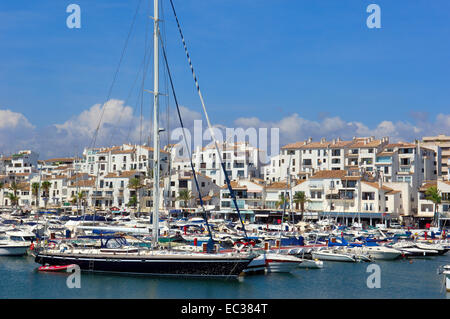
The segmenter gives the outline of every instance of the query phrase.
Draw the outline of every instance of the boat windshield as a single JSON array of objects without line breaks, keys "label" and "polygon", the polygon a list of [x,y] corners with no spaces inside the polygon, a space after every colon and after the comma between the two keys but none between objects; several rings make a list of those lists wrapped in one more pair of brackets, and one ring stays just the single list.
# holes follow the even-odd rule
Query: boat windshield
[{"label": "boat windshield", "polygon": [[25,239],[23,237],[19,236],[10,236],[10,239],[14,241],[25,241]]}]

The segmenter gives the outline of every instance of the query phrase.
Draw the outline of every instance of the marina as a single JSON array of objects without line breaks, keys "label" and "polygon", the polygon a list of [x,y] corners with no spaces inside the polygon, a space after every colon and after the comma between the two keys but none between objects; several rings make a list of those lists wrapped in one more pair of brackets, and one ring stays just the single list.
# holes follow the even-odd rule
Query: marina
[{"label": "marina", "polygon": [[[237,262],[229,258],[249,256],[247,262],[236,268],[237,275],[223,276],[219,273],[209,273],[209,264],[204,267],[198,261],[208,259],[211,254],[207,252],[207,242],[199,243],[202,233],[188,230],[180,231],[177,225],[190,224],[190,220],[160,220],[161,225],[174,225],[165,229],[165,235],[159,237],[160,248],[156,251],[151,249],[151,238],[144,231],[145,227],[131,227],[137,220],[123,221],[123,217],[112,218],[108,221],[97,221],[97,226],[86,227],[83,220],[74,221],[75,217],[44,214],[28,217],[2,213],[0,217],[1,231],[9,234],[10,241],[26,244],[28,248],[22,256],[0,255],[0,276],[5,279],[0,283],[0,298],[92,298],[100,290],[105,291],[101,298],[344,298],[449,298],[446,286],[448,269],[450,240],[439,229],[386,229],[347,227],[325,220],[314,223],[301,223],[289,226],[294,229],[301,226],[302,231],[290,231],[264,229],[267,225],[246,225],[259,231],[251,232],[251,244],[243,245],[244,232],[239,229],[240,224],[223,221],[214,223],[218,229],[227,229],[226,233],[217,231],[213,237],[215,242],[214,263],[219,256],[232,264]],[[163,273],[142,266],[148,260],[170,258],[181,256],[183,264],[187,264],[189,258],[196,258],[195,271],[189,271],[188,275],[169,271],[171,266],[161,264]],[[367,282],[369,275],[367,269],[372,263],[381,267],[380,288],[369,288]],[[65,283],[75,264],[81,267],[81,289],[69,288]],[[206,228],[206,224],[194,218],[200,230]],[[108,260],[115,265],[115,269],[109,268],[103,263]],[[136,271],[129,271],[134,267],[141,267]],[[229,247],[230,240],[235,243]]]},{"label": "marina", "polygon": [[[294,121],[274,121],[271,114],[263,122],[256,117],[236,118],[234,123],[258,125],[258,139],[253,141],[248,131],[241,137],[239,127],[223,139],[221,121],[211,121],[210,115],[233,113],[240,107],[222,107],[214,97],[212,86],[201,86],[190,47],[206,61],[213,58],[198,53],[199,48],[208,51],[197,42],[208,35],[195,32],[197,17],[193,15],[186,28],[173,0],[139,0],[106,99],[94,107],[95,112],[81,114],[91,122],[89,127],[67,123],[53,127],[62,137],[58,144],[77,144],[70,151],[45,160],[33,149],[17,150],[0,155],[0,299],[402,299],[450,299],[450,138],[447,124],[442,131],[414,129],[404,142],[386,119],[374,131],[355,119],[345,125],[332,117],[318,125],[307,124],[300,135],[296,126],[306,122],[294,112]],[[126,101],[116,100],[112,92],[119,73],[131,87]],[[170,59],[176,55],[172,41],[179,45],[190,83],[189,89],[185,89],[180,65]],[[70,5],[74,12],[66,22],[69,29],[79,28],[80,5]],[[208,2],[188,4],[178,1],[181,11],[198,14]],[[133,9],[131,5],[118,2],[111,6],[117,16],[123,8]],[[133,67],[121,65],[127,52],[132,51]],[[279,141],[280,127],[269,133],[263,126],[282,126],[283,141]],[[124,139],[114,138],[115,132],[108,130],[117,124]],[[199,104],[201,110],[190,112],[185,103]],[[26,117],[16,116],[15,120],[0,121],[12,126]],[[79,133],[61,134],[69,127],[80,129]],[[114,114],[103,116],[107,107],[117,108]],[[86,140],[68,143],[66,139],[81,136]],[[199,63],[207,84],[208,68]],[[133,51],[131,45],[137,45],[144,59]],[[211,101],[211,108],[204,98],[203,88]],[[246,45],[240,44],[231,51],[244,50]],[[185,313],[199,310],[190,304]],[[135,98],[134,110],[126,104]],[[450,123],[440,114],[439,123]],[[174,24],[166,29],[165,25],[170,18]],[[193,128],[194,145],[188,133]],[[34,126],[27,121],[25,127],[34,130]],[[133,120],[123,124],[122,116]],[[194,103],[186,92],[195,94]],[[314,92],[326,98],[329,93]],[[329,116],[317,110],[320,118]],[[145,23],[137,29],[143,17]]]}]

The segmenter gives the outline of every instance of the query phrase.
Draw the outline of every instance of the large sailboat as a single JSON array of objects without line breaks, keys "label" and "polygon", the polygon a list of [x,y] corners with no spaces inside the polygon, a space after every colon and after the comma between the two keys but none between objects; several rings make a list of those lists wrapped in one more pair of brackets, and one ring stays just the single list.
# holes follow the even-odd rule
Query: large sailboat
[{"label": "large sailboat", "polygon": [[[212,236],[208,251],[201,253],[186,252],[164,249],[158,245],[159,197],[159,182],[153,182],[153,216],[152,243],[151,248],[137,248],[126,245],[126,241],[119,237],[100,237],[101,245],[95,248],[81,248],[70,244],[70,242],[59,245],[52,244],[38,247],[34,250],[35,260],[38,264],[57,266],[76,264],[84,271],[173,276],[180,276],[187,277],[191,276],[233,278],[237,277],[257,255],[252,252],[239,252],[219,253],[217,245],[215,250],[210,249],[214,244]],[[160,157],[159,126],[159,64],[159,47],[160,43],[159,22],[159,0],[154,0],[154,31],[153,35],[154,45],[154,87],[153,91],[154,99],[154,124],[153,128],[154,144],[154,155],[153,175],[154,181],[159,181],[159,161]],[[205,213],[205,222],[207,218]]]}]

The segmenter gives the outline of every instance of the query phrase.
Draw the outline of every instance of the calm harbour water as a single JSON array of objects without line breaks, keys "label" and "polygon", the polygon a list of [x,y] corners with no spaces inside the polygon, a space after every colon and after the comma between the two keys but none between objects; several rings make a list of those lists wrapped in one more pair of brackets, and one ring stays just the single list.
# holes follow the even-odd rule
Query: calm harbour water
[{"label": "calm harbour water", "polygon": [[369,263],[351,263],[325,262],[323,269],[299,269],[290,274],[274,274],[247,276],[238,280],[184,279],[81,273],[81,289],[67,287],[66,283],[69,273],[41,273],[36,271],[38,266],[32,257],[0,257],[0,299],[27,298],[31,299],[46,298],[102,298],[165,299],[169,298],[184,299],[226,299],[255,298],[259,299],[344,298],[367,298],[371,299],[398,298],[406,298],[435,299],[450,298],[450,294],[446,293],[442,275],[437,274],[437,267],[450,263],[450,252],[449,255],[432,257],[427,259],[412,259],[412,263],[408,260],[402,259],[394,261],[376,261],[381,269],[381,288],[368,288],[366,282],[371,273],[366,272]]}]

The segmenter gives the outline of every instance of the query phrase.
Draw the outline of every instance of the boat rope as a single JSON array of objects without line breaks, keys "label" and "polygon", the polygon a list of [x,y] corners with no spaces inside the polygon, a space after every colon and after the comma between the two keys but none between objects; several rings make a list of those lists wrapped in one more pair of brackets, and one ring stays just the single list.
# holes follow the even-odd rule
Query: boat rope
[{"label": "boat rope", "polygon": [[193,66],[181,28],[174,6],[173,2],[174,1],[170,0],[170,2],[174,16],[175,17],[178,29],[184,48],[189,65],[202,106],[207,122],[216,150],[221,165],[223,170],[227,186],[231,196],[237,213],[243,228],[244,234],[247,241],[249,240],[245,228],[240,212],[237,202],[235,194],[231,186],[230,180],[223,161],[219,149],[218,142],[215,136],[206,108],[205,104]]},{"label": "boat rope", "polygon": [[166,68],[167,70],[169,80],[177,111],[179,121],[182,129],[184,142],[189,156],[190,164],[193,175],[194,182],[198,193],[199,199],[207,229],[210,239],[214,242],[211,231],[210,226],[208,222],[206,211],[204,207],[204,204],[201,192],[192,160],[192,157],[190,149],[188,145],[186,136],[185,131],[185,127],[182,119],[177,97],[176,96],[175,90],[166,54],[164,46],[161,37],[159,37],[161,42],[162,51]]}]

